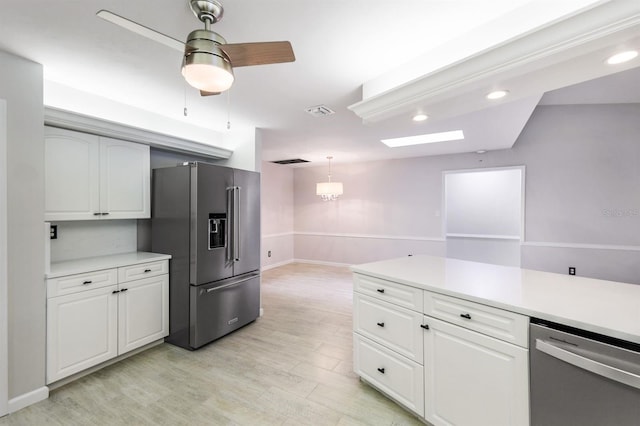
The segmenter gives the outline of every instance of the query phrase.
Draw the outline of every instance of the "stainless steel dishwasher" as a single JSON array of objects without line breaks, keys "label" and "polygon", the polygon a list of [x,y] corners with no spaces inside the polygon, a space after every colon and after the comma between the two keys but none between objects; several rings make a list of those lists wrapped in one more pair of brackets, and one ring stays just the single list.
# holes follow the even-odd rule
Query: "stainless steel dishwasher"
[{"label": "stainless steel dishwasher", "polygon": [[640,426],[640,345],[553,323],[532,318],[530,328],[530,370],[531,426]]}]

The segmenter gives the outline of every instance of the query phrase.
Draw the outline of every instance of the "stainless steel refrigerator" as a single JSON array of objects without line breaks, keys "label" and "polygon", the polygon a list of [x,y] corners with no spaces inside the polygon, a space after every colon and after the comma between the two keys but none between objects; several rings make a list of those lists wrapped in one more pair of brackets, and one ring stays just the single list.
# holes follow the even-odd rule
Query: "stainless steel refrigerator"
[{"label": "stainless steel refrigerator", "polygon": [[152,223],[152,251],[171,254],[170,269],[170,333],[165,341],[189,349],[196,349],[253,321],[259,316],[260,304],[260,177],[259,173],[202,163],[190,163],[180,166],[153,170]]}]

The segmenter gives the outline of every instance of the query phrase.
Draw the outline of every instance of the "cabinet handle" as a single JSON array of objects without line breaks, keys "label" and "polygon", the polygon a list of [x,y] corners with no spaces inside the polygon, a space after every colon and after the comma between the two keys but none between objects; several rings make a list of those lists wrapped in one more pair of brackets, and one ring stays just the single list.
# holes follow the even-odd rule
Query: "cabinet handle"
[{"label": "cabinet handle", "polygon": [[93,213],[94,216],[99,216],[103,213],[97,212]]},{"label": "cabinet handle", "polygon": [[101,213],[100,214],[100,215],[105,216],[105,215],[109,215],[109,212],[103,212]]},{"label": "cabinet handle", "polygon": [[112,291],[112,294],[116,294],[120,292],[120,290],[116,290]]},{"label": "cabinet handle", "polygon": [[377,368],[377,369],[380,373],[385,374],[385,368]]},{"label": "cabinet handle", "polygon": [[426,330],[429,330],[430,328],[428,324],[421,324],[420,327]]},{"label": "cabinet handle", "polygon": [[465,314],[460,314],[460,317],[470,320],[471,319],[471,315],[467,313],[463,313]]},{"label": "cabinet handle", "polygon": [[120,290],[121,292],[125,292],[129,289],[125,288]]},{"label": "cabinet handle", "polygon": [[377,289],[377,292],[381,293],[385,293],[385,289],[384,288],[382,289]]},{"label": "cabinet handle", "polygon": [[92,282],[91,280],[87,280],[82,283],[84,285],[91,284]]},{"label": "cabinet handle", "polygon": [[385,325],[385,323],[383,322],[379,322],[376,324],[380,327],[384,327]]},{"label": "cabinet handle", "polygon": [[144,272],[145,273],[151,272],[151,269],[145,269]]}]

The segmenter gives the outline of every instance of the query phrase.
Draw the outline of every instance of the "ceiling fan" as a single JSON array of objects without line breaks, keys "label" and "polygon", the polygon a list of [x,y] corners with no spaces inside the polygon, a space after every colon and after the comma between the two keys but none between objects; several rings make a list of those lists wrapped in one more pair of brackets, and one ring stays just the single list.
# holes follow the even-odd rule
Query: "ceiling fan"
[{"label": "ceiling fan", "polygon": [[95,14],[99,17],[133,32],[177,50],[183,52],[182,74],[187,82],[192,86],[200,90],[201,96],[216,95],[230,88],[234,80],[233,68],[237,67],[290,62],[296,61],[290,41],[262,42],[228,44],[222,36],[210,30],[211,25],[221,20],[223,16],[223,5],[216,0],[188,0],[191,9],[198,19],[204,23],[204,29],[198,29],[193,31],[188,35],[186,43],[180,41],[133,21],[106,10],[101,10]]}]

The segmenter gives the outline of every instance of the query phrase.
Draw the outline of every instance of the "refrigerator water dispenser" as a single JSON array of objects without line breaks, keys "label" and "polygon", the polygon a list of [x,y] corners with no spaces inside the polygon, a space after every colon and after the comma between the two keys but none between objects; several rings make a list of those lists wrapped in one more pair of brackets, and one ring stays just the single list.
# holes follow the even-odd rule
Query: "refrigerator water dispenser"
[{"label": "refrigerator water dispenser", "polygon": [[208,228],[209,238],[209,250],[217,248],[222,248],[226,246],[226,213],[209,213],[209,224]]}]

